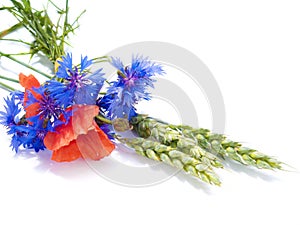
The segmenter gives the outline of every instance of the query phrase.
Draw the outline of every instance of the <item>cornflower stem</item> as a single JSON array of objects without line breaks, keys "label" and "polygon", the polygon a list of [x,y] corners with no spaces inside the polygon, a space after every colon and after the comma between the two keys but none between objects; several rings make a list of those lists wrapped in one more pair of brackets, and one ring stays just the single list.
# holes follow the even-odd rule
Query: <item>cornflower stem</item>
[{"label": "cornflower stem", "polygon": [[1,52],[0,51],[0,56],[3,56],[15,62],[20,64],[21,65],[30,69],[44,76],[49,79],[53,78],[49,75],[41,71],[40,71],[33,67],[11,56],[12,55],[5,54]]},{"label": "cornflower stem", "polygon": [[102,57],[97,57],[92,59],[94,63],[95,62],[110,62],[110,58],[107,56],[100,56]]},{"label": "cornflower stem", "polygon": [[0,79],[2,79],[10,81],[15,83],[19,83],[19,81],[15,79],[6,77],[1,75],[0,74]]},{"label": "cornflower stem", "polygon": [[118,69],[117,74],[123,78],[127,78],[125,74],[124,74],[120,71]]},{"label": "cornflower stem", "polygon": [[[93,64],[98,63],[110,62],[108,56],[104,56],[102,57],[97,57],[92,59]],[[75,66],[79,69],[82,67],[80,66],[82,65],[78,64]],[[60,58],[55,61],[59,61],[61,60]],[[90,72],[92,71],[87,71]]]},{"label": "cornflower stem", "polygon": [[106,59],[102,59],[104,60],[96,60],[92,62],[94,63],[105,63],[110,61]]},{"label": "cornflower stem", "polygon": [[103,117],[99,115],[95,117],[97,118],[97,119],[103,122],[108,124],[112,124],[112,121]]},{"label": "cornflower stem", "polygon": [[[91,59],[93,63],[93,64],[98,63],[106,62],[110,62],[109,59],[109,57],[107,56],[101,56],[103,57],[99,57],[93,58]],[[79,70],[81,65],[79,64],[78,64],[76,66]],[[59,58],[55,61],[61,61],[61,58]],[[63,55],[65,55],[64,53]]]},{"label": "cornflower stem", "polygon": [[12,91],[14,91],[17,90],[8,85],[2,82],[0,82],[0,88],[4,89],[11,92]]}]

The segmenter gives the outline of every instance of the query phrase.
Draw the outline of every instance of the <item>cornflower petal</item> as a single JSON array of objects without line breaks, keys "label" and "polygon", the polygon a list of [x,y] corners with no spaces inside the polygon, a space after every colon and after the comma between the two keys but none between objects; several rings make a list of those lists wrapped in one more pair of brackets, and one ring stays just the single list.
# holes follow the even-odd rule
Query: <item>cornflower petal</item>
[{"label": "cornflower petal", "polygon": [[92,60],[90,60],[86,57],[81,57],[81,61],[80,66],[72,66],[72,55],[68,53],[66,57],[62,57],[62,61],[59,62],[60,66],[56,75],[59,78],[63,78],[63,81],[59,82],[59,81],[52,80],[47,83],[48,88],[50,93],[53,98],[61,99],[62,104],[66,107],[75,104],[84,104],[91,105],[95,104],[100,90],[105,80],[101,69],[91,73],[88,69],[92,64]]},{"label": "cornflower petal", "polygon": [[155,81],[152,77],[156,75],[160,75],[164,74],[164,70],[163,70],[161,65],[155,63],[148,59],[141,56],[133,56],[131,64],[125,67],[119,58],[113,58],[112,56],[111,64],[118,69],[118,80],[114,82],[111,82],[111,86],[109,87],[105,96],[100,100],[98,102],[99,107],[106,112],[108,116],[112,119],[118,118],[118,117],[130,119],[132,115],[136,114],[134,105],[139,101],[143,99],[148,100],[150,99],[150,93],[147,91],[148,87],[154,88],[153,84]]}]

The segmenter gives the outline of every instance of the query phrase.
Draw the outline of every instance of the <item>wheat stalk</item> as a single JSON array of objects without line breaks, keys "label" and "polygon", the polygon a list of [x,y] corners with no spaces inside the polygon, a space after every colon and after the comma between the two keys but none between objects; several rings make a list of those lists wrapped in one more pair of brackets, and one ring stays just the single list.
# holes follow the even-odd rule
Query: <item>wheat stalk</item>
[{"label": "wheat stalk", "polygon": [[139,138],[133,138],[129,139],[123,138],[119,138],[120,141],[130,147],[134,148],[137,153],[148,158],[158,161],[161,161],[167,164],[177,168],[183,170],[189,174],[199,178],[203,181],[212,184],[219,186],[221,183],[217,175],[213,170],[212,167],[191,156],[176,149],[170,146],[165,145],[155,141],[138,137]]},{"label": "wheat stalk", "polygon": [[220,156],[223,158],[229,158],[235,161],[237,161],[245,165],[250,165],[262,169],[282,169],[282,162],[279,161],[272,157],[250,148],[244,147],[238,142],[234,142],[227,139],[225,135],[212,133],[208,129],[198,128],[194,128],[190,126],[182,125],[174,125],[166,123],[144,115],[139,115],[136,117],[132,118],[131,123],[133,125],[134,129],[139,136],[145,138],[151,137],[160,142],[166,145],[175,147],[179,150],[188,154],[194,157],[199,158],[216,167],[222,167],[222,164],[216,158],[216,156]]}]

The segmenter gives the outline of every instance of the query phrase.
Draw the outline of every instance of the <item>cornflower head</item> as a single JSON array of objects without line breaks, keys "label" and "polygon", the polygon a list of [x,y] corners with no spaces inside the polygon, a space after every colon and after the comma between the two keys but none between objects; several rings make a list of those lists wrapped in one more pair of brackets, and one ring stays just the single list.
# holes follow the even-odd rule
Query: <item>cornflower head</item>
[{"label": "cornflower head", "polygon": [[104,110],[111,119],[120,118],[124,118],[129,119],[136,114],[135,104],[139,101],[143,99],[150,100],[151,97],[149,92],[147,91],[148,87],[154,88],[153,84],[155,81],[152,76],[165,74],[163,69],[161,65],[153,62],[147,58],[140,56],[133,56],[132,58],[131,65],[125,66],[119,58],[111,58],[111,63],[114,67],[118,69],[117,73],[118,77],[117,81],[111,82],[111,86],[108,89],[106,94],[103,98],[98,101],[98,105]]},{"label": "cornflower head", "polygon": [[72,109],[71,111],[69,106],[69,108],[65,108],[60,99],[54,98],[50,94],[46,86],[41,86],[38,88],[33,88],[34,94],[28,90],[28,95],[26,104],[25,109],[27,113],[31,109],[30,115],[27,119],[30,123],[35,126],[37,130],[42,130],[41,134],[48,131],[52,131],[58,126],[63,124],[68,123],[69,119],[72,114]]},{"label": "cornflower head", "polygon": [[64,107],[67,107],[74,104],[95,104],[100,90],[102,86],[105,79],[103,78],[104,73],[101,73],[102,69],[100,69],[92,73],[89,70],[89,68],[92,64],[92,60],[90,60],[86,57],[81,57],[81,61],[78,66],[74,66],[73,63],[72,54],[68,53],[67,55],[62,57],[61,61],[57,60],[59,65],[57,69],[56,76],[59,80],[50,80],[47,85],[47,89],[48,89],[51,96],[56,99],[60,99],[61,102]]},{"label": "cornflower head", "polygon": [[23,146],[25,148],[33,148],[37,152],[40,150],[44,150],[45,148],[43,141],[44,136],[46,133],[45,129],[37,129],[32,125],[28,124],[26,120],[22,115],[24,114],[24,110],[22,102],[24,93],[18,92],[13,92],[5,99],[5,111],[0,111],[0,123],[7,128],[7,134],[12,136],[11,146],[14,151],[18,152],[20,146]]},{"label": "cornflower head", "polygon": [[12,139],[11,146],[13,150],[18,151],[18,148],[21,144],[21,139],[20,141],[22,131],[23,130],[19,129],[18,125],[20,122],[20,114],[22,110],[22,106],[21,101],[17,99],[15,95],[12,92],[11,95],[4,99],[5,103],[5,111],[0,111],[0,123],[7,128],[7,134],[12,135]]}]

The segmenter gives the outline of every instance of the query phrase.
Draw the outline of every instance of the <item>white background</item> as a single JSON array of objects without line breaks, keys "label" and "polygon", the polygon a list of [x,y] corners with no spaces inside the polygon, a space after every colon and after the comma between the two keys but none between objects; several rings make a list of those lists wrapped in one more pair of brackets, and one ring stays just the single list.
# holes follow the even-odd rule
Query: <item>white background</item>
[{"label": "white background", "polygon": [[[74,54],[87,54],[91,57],[100,56],[119,46],[140,41],[164,41],[179,45],[196,54],[211,70],[221,89],[226,107],[226,133],[236,140],[242,141],[299,169],[300,148],[298,144],[300,123],[299,90],[300,58],[299,1],[284,0],[278,1],[255,0],[249,1],[234,0],[224,1],[217,0],[205,1],[97,1],[87,0],[69,2],[74,15],[87,8],[87,13],[80,19],[81,27],[72,41]],[[142,188],[129,188],[112,183],[98,176],[81,160],[68,164],[51,162],[49,152],[44,152],[38,155],[16,155],[9,149],[9,138],[5,133],[5,129],[1,127],[0,176],[0,224],[30,223],[35,224],[144,224],[286,224],[294,225],[299,224],[300,179],[299,172],[262,172],[255,169],[243,169],[238,166],[233,166],[238,170],[226,170],[220,172],[223,183],[221,188],[213,187],[197,182],[182,173],[161,184]],[[9,18],[0,11],[1,30],[15,23]],[[1,50],[10,50],[10,46],[3,46]],[[1,66],[8,66],[1,58]],[[9,68],[17,74],[16,67]],[[10,72],[1,70],[1,74]],[[41,5],[43,1],[35,1]],[[1,96],[7,94],[2,91]]]}]

